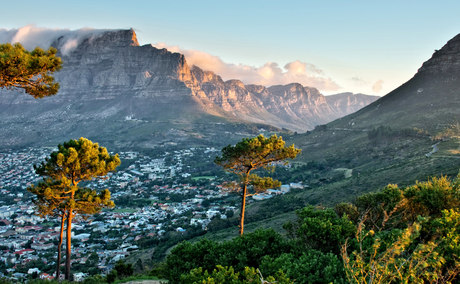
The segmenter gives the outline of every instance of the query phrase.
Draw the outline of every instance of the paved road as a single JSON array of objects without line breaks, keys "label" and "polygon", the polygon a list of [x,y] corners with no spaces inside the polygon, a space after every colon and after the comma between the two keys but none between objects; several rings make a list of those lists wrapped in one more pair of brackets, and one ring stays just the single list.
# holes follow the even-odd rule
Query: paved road
[{"label": "paved road", "polygon": [[429,157],[433,154],[437,152],[439,150],[437,146],[440,142],[435,143],[433,146],[432,144],[433,150],[429,153],[425,155],[428,157]]}]

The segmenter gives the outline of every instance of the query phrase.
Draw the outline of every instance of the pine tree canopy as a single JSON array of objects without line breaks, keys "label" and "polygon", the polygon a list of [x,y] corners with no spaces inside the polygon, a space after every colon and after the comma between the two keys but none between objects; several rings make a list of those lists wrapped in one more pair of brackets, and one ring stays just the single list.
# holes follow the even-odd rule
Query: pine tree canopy
[{"label": "pine tree canopy", "polygon": [[61,59],[56,56],[57,50],[51,46],[47,51],[37,47],[29,53],[19,42],[12,45],[8,43],[5,44],[0,44],[0,88],[4,88],[12,90],[17,90],[22,89],[27,93],[31,95],[35,98],[42,98],[48,96],[55,95],[58,91],[59,87],[59,83],[55,83],[52,73],[61,69],[62,65]]}]

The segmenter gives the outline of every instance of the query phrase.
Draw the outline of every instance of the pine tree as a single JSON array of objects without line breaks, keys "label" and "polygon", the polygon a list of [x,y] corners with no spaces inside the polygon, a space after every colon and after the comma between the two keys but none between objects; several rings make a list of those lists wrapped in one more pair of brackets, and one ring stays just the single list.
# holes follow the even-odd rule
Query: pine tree
[{"label": "pine tree", "polygon": [[42,98],[46,96],[50,96],[56,94],[59,88],[59,84],[54,82],[54,77],[51,76],[52,73],[61,69],[62,65],[61,59],[55,56],[57,52],[56,48],[51,47],[46,51],[38,47],[30,52],[24,49],[20,43],[16,43],[13,45],[7,43],[5,44],[0,44],[0,88],[4,88],[14,90],[22,89],[27,93],[31,95],[35,98]]},{"label": "pine tree", "polygon": [[241,197],[240,228],[240,235],[242,235],[244,230],[244,218],[246,197],[254,194],[248,194],[248,187],[250,184],[256,193],[271,188],[281,186],[280,182],[268,177],[262,178],[255,174],[251,174],[251,171],[261,168],[272,170],[274,169],[274,163],[290,158],[293,159],[302,151],[293,146],[285,147],[285,141],[276,135],[266,138],[262,134],[254,138],[245,138],[234,146],[230,145],[223,148],[221,157],[216,157],[214,162],[218,165],[223,167],[225,171],[238,175],[239,181],[231,184],[230,190],[238,193]]},{"label": "pine tree", "polygon": [[[118,154],[114,155],[110,155],[105,148],[84,138],[77,140],[71,140],[58,146],[58,151],[52,152],[49,158],[38,166],[34,166],[36,173],[47,178],[44,183],[42,183],[37,186],[29,188],[29,191],[36,195],[34,202],[37,204],[40,214],[49,215],[51,211],[62,210],[61,221],[66,221],[66,264],[65,279],[70,281],[71,247],[71,238],[72,220],[77,214],[86,215],[98,213],[104,207],[114,207],[114,203],[110,199],[110,192],[106,189],[98,193],[94,190],[87,188],[77,186],[81,181],[88,181],[97,178],[102,178],[109,172],[114,171],[117,166],[121,163]],[[61,226],[61,235],[64,229]]]}]

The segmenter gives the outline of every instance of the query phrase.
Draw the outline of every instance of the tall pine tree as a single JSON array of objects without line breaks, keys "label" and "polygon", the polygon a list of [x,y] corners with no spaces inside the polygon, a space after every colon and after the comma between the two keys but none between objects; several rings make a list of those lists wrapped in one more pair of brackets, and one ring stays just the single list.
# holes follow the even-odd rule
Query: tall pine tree
[{"label": "tall pine tree", "polygon": [[293,146],[285,147],[285,141],[276,135],[266,138],[262,134],[254,138],[245,138],[234,146],[230,145],[223,148],[221,157],[216,157],[214,162],[218,165],[223,167],[225,171],[233,173],[238,176],[239,182],[233,184],[231,191],[237,192],[241,196],[240,229],[240,235],[242,235],[244,230],[245,202],[247,196],[251,195],[248,191],[248,187],[251,185],[255,192],[259,192],[274,187],[278,187],[282,184],[268,177],[262,178],[250,172],[259,168],[274,169],[274,162],[282,161],[289,158],[293,159],[302,151]]},{"label": "tall pine tree", "polygon": [[[110,199],[110,192],[106,189],[98,193],[94,190],[88,188],[80,187],[78,184],[83,181],[88,181],[97,178],[104,178],[108,172],[114,171],[117,166],[121,163],[118,154],[114,155],[110,155],[105,148],[84,138],[77,140],[71,140],[58,146],[58,151],[52,152],[49,158],[38,166],[34,166],[36,173],[46,178],[45,182],[33,187],[28,188],[30,192],[36,195],[34,202],[38,207],[40,213],[47,215],[57,211],[62,213],[61,218],[62,222],[66,221],[66,262],[65,279],[70,281],[71,249],[71,238],[72,220],[78,214],[86,215],[98,213],[104,207],[113,207],[114,203]],[[62,227],[60,232],[63,233]]]}]

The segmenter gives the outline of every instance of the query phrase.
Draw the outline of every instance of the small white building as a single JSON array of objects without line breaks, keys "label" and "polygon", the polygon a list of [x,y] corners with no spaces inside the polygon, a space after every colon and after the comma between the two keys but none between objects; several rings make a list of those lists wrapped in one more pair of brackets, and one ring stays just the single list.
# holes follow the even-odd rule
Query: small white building
[{"label": "small white building", "polygon": [[208,210],[206,213],[207,218],[210,219],[218,214],[220,214],[220,212],[215,210]]},{"label": "small white building", "polygon": [[293,188],[298,188],[300,189],[304,188],[304,184],[303,186],[301,182],[298,183],[290,183],[290,187]]},{"label": "small white building", "polygon": [[33,274],[35,271],[38,275],[40,272],[41,271],[37,268],[30,268],[27,273],[28,274]]},{"label": "small white building", "polygon": [[82,282],[87,276],[87,274],[80,272],[76,273],[74,273],[73,276],[75,282]]},{"label": "small white building", "polygon": [[281,191],[285,193],[285,192],[289,192],[290,190],[290,185],[281,185]]}]

